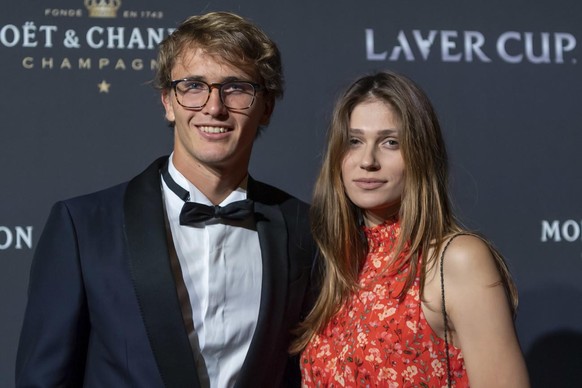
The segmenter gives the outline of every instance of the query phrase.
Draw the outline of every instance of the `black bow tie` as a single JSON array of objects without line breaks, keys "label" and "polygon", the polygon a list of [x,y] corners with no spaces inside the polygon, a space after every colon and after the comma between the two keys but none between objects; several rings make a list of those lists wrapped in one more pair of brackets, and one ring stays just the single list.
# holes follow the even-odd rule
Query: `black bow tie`
[{"label": "black bow tie", "polygon": [[206,205],[194,202],[188,202],[190,198],[190,193],[175,182],[172,178],[168,171],[168,163],[166,163],[162,169],[162,177],[167,186],[179,197],[185,202],[180,214],[180,225],[189,225],[206,221],[213,218],[233,220],[243,220],[251,216],[254,211],[254,201],[247,199],[233,202],[223,207],[217,205],[213,206]]},{"label": "black bow tie", "polygon": [[180,225],[189,225],[193,223],[198,223],[206,221],[213,218],[218,218],[232,220],[244,220],[253,214],[254,204],[252,200],[247,199],[244,200],[233,202],[223,207],[217,205],[215,206],[210,206],[194,202],[186,202],[183,207],[180,214]]}]

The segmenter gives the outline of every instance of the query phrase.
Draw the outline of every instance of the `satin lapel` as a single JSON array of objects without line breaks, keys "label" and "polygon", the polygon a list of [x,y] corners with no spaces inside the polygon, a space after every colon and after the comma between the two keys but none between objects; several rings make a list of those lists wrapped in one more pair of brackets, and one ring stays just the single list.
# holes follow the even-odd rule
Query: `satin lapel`
[{"label": "satin lapel", "polygon": [[[264,366],[266,360],[270,360],[273,349],[273,342],[281,335],[288,288],[288,271],[287,232],[283,215],[277,203],[271,203],[272,199],[267,192],[257,189],[255,181],[249,178],[248,192],[249,197],[255,201],[255,216],[261,251],[263,269],[261,299],[257,326],[237,382],[238,387],[250,386],[257,382],[259,373],[267,374],[271,373]],[[280,371],[271,371],[275,374]]]},{"label": "satin lapel", "polygon": [[129,182],[125,196],[124,211],[126,237],[129,249],[130,265],[135,290],[151,346],[163,380],[166,387],[199,387],[199,382],[194,360],[183,321],[175,284],[170,265],[160,183],[160,168],[167,158],[160,158],[141,174]]}]

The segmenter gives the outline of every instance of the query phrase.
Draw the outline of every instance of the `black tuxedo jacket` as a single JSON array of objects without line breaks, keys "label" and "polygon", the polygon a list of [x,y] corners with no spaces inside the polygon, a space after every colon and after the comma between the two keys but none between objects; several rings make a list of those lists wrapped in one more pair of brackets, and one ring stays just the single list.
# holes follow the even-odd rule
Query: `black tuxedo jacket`
[{"label": "black tuxedo jacket", "polygon": [[[96,193],[57,203],[53,208],[36,249],[31,269],[28,302],[17,355],[16,387],[199,387],[199,381],[192,352],[184,324],[170,263],[160,182],[160,169],[167,157],[159,159],[131,181]],[[299,386],[299,359],[289,357],[287,352],[292,330],[309,307],[311,299],[310,274],[314,257],[314,244],[309,232],[307,204],[271,186],[249,179],[247,196],[255,201],[255,217],[263,263],[262,293],[257,327],[237,382],[236,387]]]}]

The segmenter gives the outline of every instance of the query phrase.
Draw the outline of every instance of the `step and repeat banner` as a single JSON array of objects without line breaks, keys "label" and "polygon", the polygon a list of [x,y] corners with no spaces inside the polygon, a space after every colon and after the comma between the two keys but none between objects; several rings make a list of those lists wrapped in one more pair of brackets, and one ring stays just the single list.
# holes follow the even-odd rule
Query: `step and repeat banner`
[{"label": "step and repeat banner", "polygon": [[24,0],[17,2],[0,1],[0,117],[0,164],[2,171],[0,205],[0,387],[13,387],[13,371],[32,255],[53,202],[117,184],[138,174],[154,159],[172,151],[172,132],[165,122],[159,96],[151,86],[157,44],[189,15],[218,10],[234,11],[257,22],[280,46],[285,66],[286,94],[277,106],[270,125],[257,140],[250,170],[254,177],[275,184],[308,201],[319,164],[331,109],[340,92],[360,74],[387,68],[409,75],[427,91],[439,114],[451,156],[453,192],[458,215],[467,226],[489,236],[506,257],[521,293],[516,325],[534,387],[554,387],[580,385],[582,358],[582,111],[582,4],[576,0],[528,1],[393,0],[375,1],[251,1]]}]

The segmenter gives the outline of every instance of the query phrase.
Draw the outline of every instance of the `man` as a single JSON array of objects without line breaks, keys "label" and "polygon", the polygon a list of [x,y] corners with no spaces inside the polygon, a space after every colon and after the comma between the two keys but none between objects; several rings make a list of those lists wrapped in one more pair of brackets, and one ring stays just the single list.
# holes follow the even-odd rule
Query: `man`
[{"label": "man", "polygon": [[287,355],[292,330],[309,307],[309,281],[314,251],[307,220],[308,205],[277,189],[252,179],[246,171],[258,128],[268,124],[277,97],[282,95],[282,70],[278,48],[259,28],[241,17],[227,13],[212,13],[189,18],[161,44],[158,58],[159,68],[155,83],[160,92],[166,118],[174,128],[174,149],[172,155],[158,160],[130,182],[99,192],[55,204],[36,250],[31,270],[28,303],[17,356],[16,383],[18,387],[84,386],[89,387],[271,387],[299,385],[297,360]]}]

